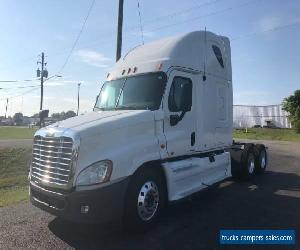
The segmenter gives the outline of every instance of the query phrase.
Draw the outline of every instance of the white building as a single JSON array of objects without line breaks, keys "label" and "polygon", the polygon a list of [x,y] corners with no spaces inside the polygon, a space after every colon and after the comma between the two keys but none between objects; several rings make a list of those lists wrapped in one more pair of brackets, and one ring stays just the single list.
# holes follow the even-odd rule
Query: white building
[{"label": "white building", "polygon": [[243,105],[233,105],[233,124],[234,128],[243,128],[248,127],[248,128],[252,127],[256,125],[264,126],[269,125],[275,125],[276,127],[287,128],[291,128],[291,124],[288,120],[288,113],[282,109],[282,104],[276,105],[261,106]]}]

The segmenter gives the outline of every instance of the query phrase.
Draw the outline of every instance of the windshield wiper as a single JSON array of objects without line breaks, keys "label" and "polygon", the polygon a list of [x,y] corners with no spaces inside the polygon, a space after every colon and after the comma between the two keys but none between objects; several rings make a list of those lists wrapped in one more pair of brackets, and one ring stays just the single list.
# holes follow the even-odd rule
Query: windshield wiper
[{"label": "windshield wiper", "polygon": [[115,109],[118,110],[128,110],[126,109],[133,110],[149,110],[150,108],[146,106],[130,105],[119,105],[121,106],[116,106]]},{"label": "windshield wiper", "polygon": [[94,110],[106,111],[110,111],[115,110],[117,109],[113,107],[106,108],[103,108],[95,107]]}]

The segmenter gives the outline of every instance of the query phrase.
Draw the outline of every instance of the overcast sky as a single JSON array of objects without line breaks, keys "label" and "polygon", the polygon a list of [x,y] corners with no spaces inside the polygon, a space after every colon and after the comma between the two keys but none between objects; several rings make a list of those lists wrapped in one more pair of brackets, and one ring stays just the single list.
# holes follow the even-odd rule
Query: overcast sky
[{"label": "overcast sky", "polygon": [[[45,0],[41,1],[31,0],[0,0],[0,81],[34,79],[37,67],[36,62],[40,53],[45,51],[49,75],[62,74],[62,78],[45,83],[44,98],[44,108],[50,109],[50,113],[76,109],[77,83],[82,81],[81,94],[81,112],[90,111],[103,81],[115,61],[117,6],[117,0],[96,0],[81,36],[65,67],[60,71],[81,28],[84,19],[92,2],[91,0]],[[268,105],[280,103],[285,96],[292,94],[295,89],[300,89],[300,0],[191,0],[187,1],[157,0],[140,0],[140,5],[145,43],[161,38],[191,31],[205,29],[231,38],[234,94],[234,104]],[[38,85],[38,81],[12,83],[0,83],[0,111],[0,115],[5,114],[5,98],[12,97],[9,101],[8,114],[12,115],[16,112],[22,112],[28,116],[39,111],[40,92],[38,88],[22,96],[17,96],[33,89],[16,87]],[[125,0],[124,11],[124,25],[123,56],[128,50],[142,43],[136,0]]]}]

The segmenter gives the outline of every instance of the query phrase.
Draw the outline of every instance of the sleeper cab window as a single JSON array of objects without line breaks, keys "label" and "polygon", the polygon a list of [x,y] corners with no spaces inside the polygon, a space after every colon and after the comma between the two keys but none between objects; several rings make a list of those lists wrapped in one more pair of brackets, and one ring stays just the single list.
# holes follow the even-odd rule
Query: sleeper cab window
[{"label": "sleeper cab window", "polygon": [[221,67],[224,68],[224,64],[221,51],[219,47],[215,45],[212,45],[212,48],[217,59]]},{"label": "sleeper cab window", "polygon": [[191,110],[192,102],[192,83],[191,79],[182,77],[176,76],[173,80],[170,90],[168,101],[168,107],[171,112],[178,112],[182,111],[186,112]]}]

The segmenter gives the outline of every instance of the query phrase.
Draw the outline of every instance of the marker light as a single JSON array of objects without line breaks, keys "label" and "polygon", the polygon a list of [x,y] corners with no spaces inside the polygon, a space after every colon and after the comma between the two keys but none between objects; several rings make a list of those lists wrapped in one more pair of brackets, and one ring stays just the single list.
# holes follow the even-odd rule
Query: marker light
[{"label": "marker light", "polygon": [[157,70],[161,70],[163,65],[162,63],[159,63],[157,67]]},{"label": "marker light", "polygon": [[109,82],[112,78],[109,72],[107,75],[107,79]]}]

